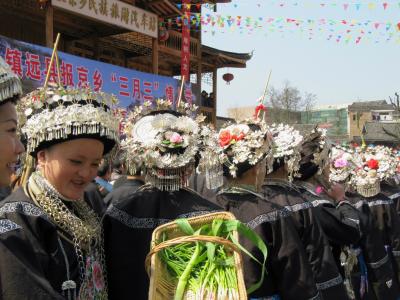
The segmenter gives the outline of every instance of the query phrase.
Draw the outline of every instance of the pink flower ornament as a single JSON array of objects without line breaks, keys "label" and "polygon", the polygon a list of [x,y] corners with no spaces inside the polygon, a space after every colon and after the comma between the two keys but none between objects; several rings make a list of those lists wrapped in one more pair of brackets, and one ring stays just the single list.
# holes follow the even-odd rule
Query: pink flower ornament
[{"label": "pink flower ornament", "polygon": [[335,160],[334,165],[335,168],[343,168],[348,166],[348,161],[346,159],[342,158],[339,158]]},{"label": "pink flower ornament", "polygon": [[323,187],[319,186],[317,186],[315,190],[316,194],[319,195],[324,191]]},{"label": "pink flower ornament", "polygon": [[174,132],[170,138],[170,142],[175,144],[179,144],[183,142],[183,139],[181,135],[175,132]]}]

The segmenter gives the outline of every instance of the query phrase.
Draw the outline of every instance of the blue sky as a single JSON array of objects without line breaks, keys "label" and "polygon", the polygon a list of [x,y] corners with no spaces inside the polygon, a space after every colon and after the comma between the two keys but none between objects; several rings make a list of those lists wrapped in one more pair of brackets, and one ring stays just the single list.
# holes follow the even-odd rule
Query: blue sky
[{"label": "blue sky", "polygon": [[[217,27],[204,26],[202,37],[204,44],[224,50],[235,52],[254,52],[253,58],[249,61],[246,69],[220,69],[218,73],[218,99],[217,114],[225,117],[228,108],[232,107],[256,105],[256,99],[262,95],[269,71],[273,70],[270,85],[280,89],[286,79],[302,92],[310,92],[317,95],[317,105],[350,103],[356,101],[386,99],[400,89],[400,33],[395,26],[387,32],[384,25],[380,25],[379,30],[375,30],[373,23],[368,26],[361,25],[373,34],[366,33],[358,45],[354,39],[361,34],[352,32],[342,36],[339,43],[335,40],[339,33],[333,34],[328,29],[337,29],[342,25],[314,25],[313,30],[313,37],[310,41],[307,33],[301,34],[298,29],[292,30],[286,25],[280,29],[270,32],[270,28],[266,26],[250,34],[244,29],[241,34],[239,29],[224,29]],[[286,0],[276,1],[270,0],[242,1],[234,0],[229,4],[218,4],[216,14],[203,7],[203,15],[207,14],[227,16],[237,16],[257,18],[283,18],[320,20],[325,19],[357,21],[363,23],[369,21],[400,23],[400,1],[344,1]],[[227,72],[233,73],[235,78],[228,86],[222,79],[222,75]],[[383,9],[383,2],[388,3],[387,10]],[[368,3],[375,3],[375,8],[368,7]],[[394,33],[389,41],[385,40],[389,37],[389,32]],[[347,44],[344,40],[351,35],[351,39]],[[334,35],[331,40],[327,40],[330,34]],[[348,8],[344,10],[344,4],[349,4]],[[357,3],[361,5],[359,9],[355,7]],[[319,5],[325,3],[325,8]]]}]

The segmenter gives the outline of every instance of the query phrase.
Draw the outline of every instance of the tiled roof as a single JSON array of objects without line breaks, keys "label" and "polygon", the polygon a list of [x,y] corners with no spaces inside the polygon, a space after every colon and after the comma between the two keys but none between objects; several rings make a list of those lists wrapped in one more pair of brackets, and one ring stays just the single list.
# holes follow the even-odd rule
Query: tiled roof
[{"label": "tiled roof", "polygon": [[365,112],[373,110],[390,110],[394,109],[393,105],[392,104],[388,104],[385,100],[379,100],[377,101],[373,101],[355,102],[350,105],[349,104],[348,110],[354,112]]},{"label": "tiled roof", "polygon": [[365,125],[365,133],[364,138],[368,141],[381,141],[400,142],[400,123],[396,122],[387,123],[381,122],[367,122]]}]

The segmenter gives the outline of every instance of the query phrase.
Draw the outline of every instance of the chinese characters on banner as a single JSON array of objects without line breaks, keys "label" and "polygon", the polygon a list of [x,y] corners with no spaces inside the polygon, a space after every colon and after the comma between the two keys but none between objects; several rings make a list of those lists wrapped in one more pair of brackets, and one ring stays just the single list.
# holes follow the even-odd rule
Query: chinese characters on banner
[{"label": "chinese characters on banner", "polygon": [[185,76],[185,81],[190,81],[190,25],[190,0],[183,0],[182,5],[183,19],[182,34],[182,38],[181,61],[181,77]]},{"label": "chinese characters on banner", "polygon": [[74,13],[88,17],[133,31],[145,34],[152,37],[157,38],[158,36],[158,20],[157,15],[123,2],[116,0],[52,0],[51,4],[55,7],[67,10]]},{"label": "chinese characters on banner", "polygon": [[[119,98],[120,106],[127,108],[142,103],[147,100],[151,101],[160,98],[174,102],[177,100],[180,86],[180,81],[170,77],[141,72],[101,62],[75,56],[61,52],[58,52],[60,60],[60,75],[62,84],[66,86],[85,87],[87,84],[97,91],[101,90],[105,92],[114,94]],[[24,92],[29,92],[43,85],[47,72],[51,57],[52,49],[47,48],[14,40],[0,36],[0,55],[9,64],[11,68],[22,80],[24,88]],[[183,97],[187,102],[196,103],[196,96],[200,91],[193,92],[194,85],[189,82],[186,82]],[[57,81],[57,71],[55,62],[50,69],[50,75],[49,80],[53,82]]]}]

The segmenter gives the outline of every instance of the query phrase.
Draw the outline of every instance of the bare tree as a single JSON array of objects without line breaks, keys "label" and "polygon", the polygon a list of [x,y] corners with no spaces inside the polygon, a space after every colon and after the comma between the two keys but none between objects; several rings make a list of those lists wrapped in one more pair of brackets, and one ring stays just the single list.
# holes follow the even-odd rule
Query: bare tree
[{"label": "bare tree", "polygon": [[279,90],[273,87],[269,88],[269,105],[273,111],[271,112],[270,116],[272,122],[278,122],[293,123],[292,113],[302,110],[310,111],[315,104],[316,100],[316,95],[309,93],[305,93],[303,97],[297,87],[292,86],[288,80],[286,80],[281,90]]},{"label": "bare tree", "polygon": [[312,109],[313,109],[315,105],[317,100],[317,96],[315,94],[307,92],[305,92],[304,95],[302,103],[302,106],[303,108],[306,113],[307,119],[307,123],[309,123],[310,122]]},{"label": "bare tree", "polygon": [[400,96],[396,91],[395,94],[396,100],[394,100],[390,95],[389,98],[390,102],[395,108],[397,113],[399,114],[400,112]]},{"label": "bare tree", "polygon": [[303,99],[302,106],[303,107],[305,111],[311,111],[315,105],[317,100],[317,96],[315,94],[307,92],[305,92],[304,95]]},{"label": "bare tree", "polygon": [[[396,121],[399,121],[400,115],[400,96],[396,91],[395,93],[395,99],[390,96],[389,97],[390,103],[394,106],[396,114],[394,117],[395,117]],[[400,139],[400,126],[398,125],[396,125],[393,133],[388,130],[383,126],[382,127],[384,132],[388,135],[393,137],[399,141]]]}]

